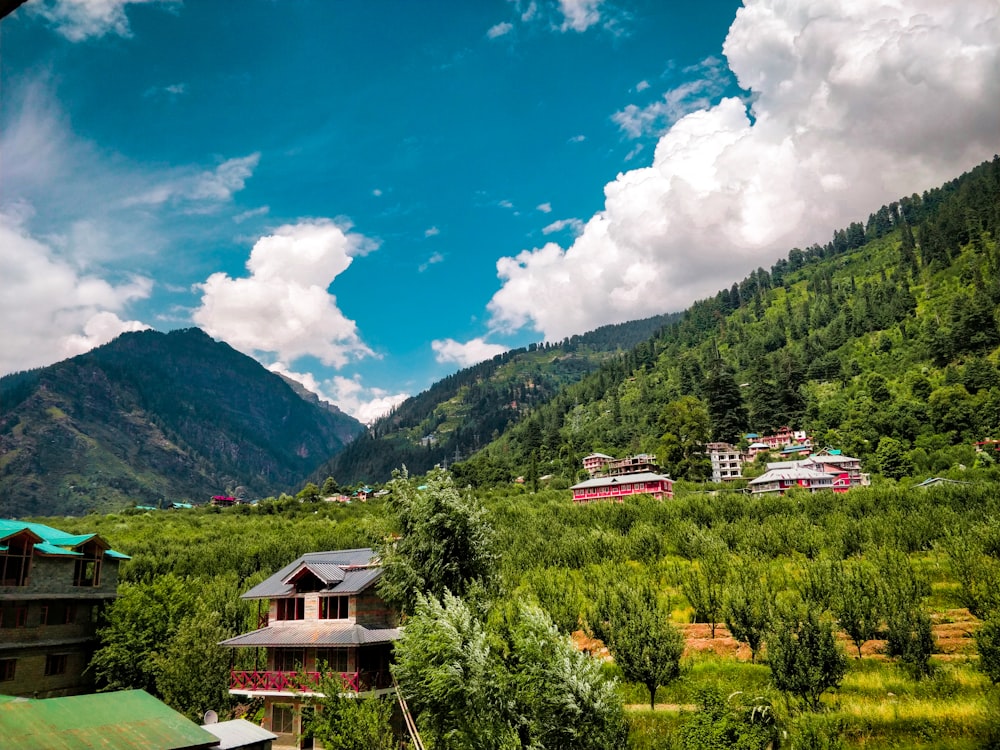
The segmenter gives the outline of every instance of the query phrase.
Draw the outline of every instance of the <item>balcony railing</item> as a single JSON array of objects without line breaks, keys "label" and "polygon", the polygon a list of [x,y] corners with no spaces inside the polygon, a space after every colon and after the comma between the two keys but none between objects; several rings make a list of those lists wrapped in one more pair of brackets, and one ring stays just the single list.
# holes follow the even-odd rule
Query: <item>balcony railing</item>
[{"label": "balcony railing", "polygon": [[[252,692],[315,692],[321,681],[324,673],[313,671],[256,671],[232,670],[229,690]],[[392,681],[388,674],[380,672],[328,672],[327,677],[339,676],[344,691],[361,692],[389,687]]]}]

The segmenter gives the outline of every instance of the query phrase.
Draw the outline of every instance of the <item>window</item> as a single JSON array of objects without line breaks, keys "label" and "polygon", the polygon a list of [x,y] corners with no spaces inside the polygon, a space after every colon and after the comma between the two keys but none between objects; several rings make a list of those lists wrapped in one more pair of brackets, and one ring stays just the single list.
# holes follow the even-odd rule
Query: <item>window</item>
[{"label": "window", "polygon": [[7,550],[0,553],[0,586],[27,586],[31,559],[34,542],[27,534],[23,533],[6,540]]},{"label": "window", "polygon": [[0,682],[9,681],[13,680],[15,676],[16,659],[2,659],[0,662]]},{"label": "window", "polygon": [[46,656],[45,672],[45,676],[52,676],[64,674],[66,672],[67,658],[67,654],[50,654]]},{"label": "window", "polygon": [[277,599],[277,611],[276,620],[302,620],[304,617],[304,599],[300,598],[293,598],[289,599]]},{"label": "window", "polygon": [[100,585],[100,560],[91,558],[77,559],[74,580],[74,586],[96,587]]},{"label": "window", "polygon": [[292,707],[287,705],[273,705],[272,710],[271,732],[286,734],[293,733],[293,724],[294,712]]},{"label": "window", "polygon": [[274,671],[285,672],[292,672],[301,669],[305,662],[305,656],[304,649],[300,648],[276,648],[274,651]]},{"label": "window", "polygon": [[320,608],[320,619],[345,619],[349,617],[349,597],[345,596],[334,596],[332,597],[321,597],[319,602]]},{"label": "window", "polygon": [[317,650],[316,655],[316,667],[318,671],[321,664],[325,666],[325,671],[338,672],[348,672],[348,650],[345,648],[322,648]]},{"label": "window", "polygon": [[51,601],[47,604],[42,606],[41,625],[60,625],[71,624],[75,622],[76,614],[76,605],[70,602]]},{"label": "window", "polygon": [[27,605],[5,605],[0,611],[0,628],[22,628],[26,626],[27,620]]}]

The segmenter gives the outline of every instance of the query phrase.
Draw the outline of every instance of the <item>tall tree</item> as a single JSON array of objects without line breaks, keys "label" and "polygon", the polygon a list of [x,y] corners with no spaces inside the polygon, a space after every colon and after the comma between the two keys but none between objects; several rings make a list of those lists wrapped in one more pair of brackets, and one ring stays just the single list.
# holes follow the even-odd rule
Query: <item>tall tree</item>
[{"label": "tall tree", "polygon": [[728,597],[724,613],[727,626],[735,639],[745,643],[750,647],[752,663],[756,661],[756,657],[773,622],[775,594],[773,586],[762,565],[754,561],[742,561],[732,568],[728,589]]},{"label": "tall tree", "polygon": [[402,471],[389,484],[391,508],[401,531],[401,538],[382,543],[380,552],[384,573],[378,584],[380,594],[388,601],[400,607],[403,612],[412,613],[419,593],[440,597],[446,592],[462,596],[474,582],[490,584],[495,572],[496,559],[493,530],[481,505],[469,494],[460,494],[447,470],[435,469],[428,473],[421,488]]},{"label": "tall tree", "polygon": [[697,480],[706,478],[710,472],[710,462],[704,450],[710,436],[710,424],[708,412],[703,402],[693,396],[684,396],[678,400],[668,404],[661,415],[660,423],[664,431],[659,443],[658,457],[661,463],[673,476]]},{"label": "tall tree", "polygon": [[711,426],[711,440],[736,443],[749,426],[749,416],[738,385],[731,370],[721,360],[717,360],[712,367],[703,385],[703,392],[707,405]]},{"label": "tall tree", "polygon": [[780,691],[797,696],[808,709],[815,711],[820,708],[822,695],[829,689],[838,687],[847,669],[847,661],[836,642],[831,624],[819,618],[811,607],[802,618],[795,616],[781,619],[767,641],[767,660],[776,686]]}]

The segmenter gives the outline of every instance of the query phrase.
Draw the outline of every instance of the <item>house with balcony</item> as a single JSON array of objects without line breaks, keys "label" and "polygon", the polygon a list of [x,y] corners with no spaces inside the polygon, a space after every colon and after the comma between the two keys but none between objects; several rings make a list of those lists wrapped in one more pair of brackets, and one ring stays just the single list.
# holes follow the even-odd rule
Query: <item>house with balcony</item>
[{"label": "house with balcony", "polygon": [[[771,468],[772,464],[768,464],[769,468],[767,472],[749,482],[749,492],[754,495],[773,493],[782,494],[794,487],[802,488],[811,492],[834,489],[835,477],[828,473],[798,466]],[[781,462],[785,463],[798,463],[796,462]]]},{"label": "house with balcony", "polygon": [[751,494],[759,494],[763,492],[783,492],[794,485],[814,491],[822,489],[830,489],[836,492],[846,492],[853,487],[870,485],[870,476],[861,472],[861,463],[859,459],[843,455],[841,451],[828,448],[802,459],[767,463],[768,472],[749,483]]},{"label": "house with balcony", "polygon": [[221,645],[239,649],[254,649],[255,668],[231,671],[230,694],[264,699],[263,727],[278,736],[278,745],[300,742],[309,695],[321,695],[321,680],[325,677],[339,680],[345,691],[357,694],[382,693],[393,689],[389,666],[394,642],[400,638],[397,613],[383,601],[374,588],[383,571],[371,548],[307,553],[243,594],[242,599],[258,600],[258,629],[225,641]]},{"label": "house with balcony", "polygon": [[673,497],[673,481],[670,477],[651,472],[640,472],[633,474],[595,477],[572,486],[573,503],[584,503],[603,500],[611,500],[623,502],[626,497],[642,494],[647,494],[659,500]]},{"label": "house with balcony", "polygon": [[73,535],[42,524],[0,519],[0,695],[43,698],[75,695],[93,690],[93,677],[85,671],[98,644],[96,631],[99,614],[117,595],[118,565],[129,556],[115,551],[97,534]]}]

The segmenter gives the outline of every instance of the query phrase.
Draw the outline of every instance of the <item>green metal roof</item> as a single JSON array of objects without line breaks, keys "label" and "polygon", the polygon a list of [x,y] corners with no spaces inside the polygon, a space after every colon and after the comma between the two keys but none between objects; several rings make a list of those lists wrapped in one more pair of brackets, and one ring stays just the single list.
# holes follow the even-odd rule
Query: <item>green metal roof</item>
[{"label": "green metal roof", "polygon": [[35,551],[45,554],[54,555],[76,557],[82,557],[83,553],[70,550],[64,548],[48,542],[44,542],[40,543],[36,543],[34,546]]},{"label": "green metal roof", "polygon": [[[43,524],[7,519],[0,519],[0,541],[26,530],[44,541],[35,544],[35,549],[40,553],[52,555],[79,556],[79,553],[70,550],[95,538],[99,539],[103,545],[108,546],[100,536],[94,533],[78,535],[71,535],[58,529]],[[126,560],[131,558],[125,554],[108,549],[105,554],[116,559]]]},{"label": "green metal roof", "polygon": [[5,747],[39,750],[89,750],[93,748],[108,750],[174,750],[208,748],[218,743],[216,737],[142,690],[135,690],[51,699],[0,702],[0,733]]}]

